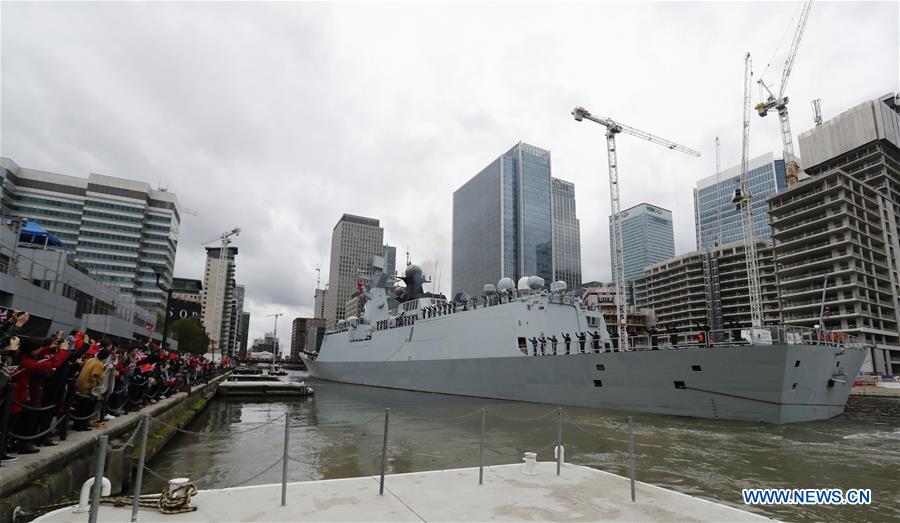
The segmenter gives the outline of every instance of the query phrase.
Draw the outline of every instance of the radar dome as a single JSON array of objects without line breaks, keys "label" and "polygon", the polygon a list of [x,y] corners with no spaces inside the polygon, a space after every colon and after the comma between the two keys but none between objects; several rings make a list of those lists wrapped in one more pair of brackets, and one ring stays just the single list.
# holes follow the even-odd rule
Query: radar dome
[{"label": "radar dome", "polygon": [[486,294],[490,295],[492,294],[496,294],[497,290],[495,286],[492,284],[484,284],[483,287],[483,293]]},{"label": "radar dome", "polygon": [[342,319],[338,321],[337,324],[338,329],[343,329],[345,328],[347,323],[346,320]]},{"label": "radar dome", "polygon": [[567,285],[565,281],[556,281],[551,283],[550,288],[551,292],[561,292],[566,290],[567,289]]},{"label": "radar dome", "polygon": [[409,278],[417,274],[422,275],[422,268],[415,264],[410,264],[412,265],[407,266],[405,270],[405,276]]},{"label": "radar dome", "polygon": [[508,277],[503,277],[505,278],[500,279],[497,285],[497,289],[502,292],[505,291],[510,291],[515,290],[516,285],[512,279]]},{"label": "radar dome", "polygon": [[544,279],[538,276],[529,276],[528,279],[528,287],[532,290],[540,290],[544,288]]},{"label": "radar dome", "polygon": [[346,320],[348,324],[352,327],[356,326],[358,322],[358,318],[355,316],[349,316]]},{"label": "radar dome", "polygon": [[518,281],[517,287],[519,291],[525,290],[527,290],[526,291],[530,289],[529,284],[529,277],[525,276],[522,276]]}]

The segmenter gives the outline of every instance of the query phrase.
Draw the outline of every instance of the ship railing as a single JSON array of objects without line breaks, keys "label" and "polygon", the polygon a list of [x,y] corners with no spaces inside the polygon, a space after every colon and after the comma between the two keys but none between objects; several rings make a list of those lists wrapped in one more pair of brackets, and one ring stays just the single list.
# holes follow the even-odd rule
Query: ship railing
[{"label": "ship railing", "polygon": [[857,348],[865,346],[859,337],[837,330],[786,325],[774,325],[758,328],[740,327],[721,329],[711,329],[707,331],[697,329],[686,332],[673,333],[661,332],[654,337],[658,339],[655,344],[647,340],[649,336],[635,336],[631,345],[637,349],[654,346],[661,348],[678,348],[699,347],[710,348],[726,346],[765,346],[775,344],[800,345],[818,345],[839,348]]}]

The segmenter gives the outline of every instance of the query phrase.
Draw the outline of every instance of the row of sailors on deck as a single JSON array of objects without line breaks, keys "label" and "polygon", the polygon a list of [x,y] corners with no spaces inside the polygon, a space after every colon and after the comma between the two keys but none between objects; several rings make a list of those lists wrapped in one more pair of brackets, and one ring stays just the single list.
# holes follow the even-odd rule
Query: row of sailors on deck
[{"label": "row of sailors on deck", "polygon": [[[551,354],[557,355],[559,339],[554,335],[546,337],[542,334],[538,337],[531,337],[529,340],[532,345],[532,356]],[[591,350],[596,353],[601,352],[601,336],[597,331],[591,332],[576,332],[576,336],[578,340],[578,349],[580,353],[585,353],[588,336],[590,336]],[[572,339],[570,333],[561,333],[565,349],[564,354],[571,354],[571,349]],[[608,344],[605,344],[605,350],[609,351],[612,350]],[[547,342],[549,342],[551,347],[550,351],[547,350]]]}]

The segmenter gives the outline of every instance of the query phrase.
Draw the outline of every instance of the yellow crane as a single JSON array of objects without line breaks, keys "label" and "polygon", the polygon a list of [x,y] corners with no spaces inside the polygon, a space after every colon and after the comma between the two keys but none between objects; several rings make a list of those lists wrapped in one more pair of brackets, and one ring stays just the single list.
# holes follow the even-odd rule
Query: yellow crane
[{"label": "yellow crane", "polygon": [[787,108],[788,98],[784,93],[795,61],[800,41],[804,32],[813,0],[805,0],[801,8],[798,24],[785,63],[777,96],[774,94],[764,82],[761,77],[757,82],[769,95],[766,100],[757,104],[755,108],[761,117],[767,116],[769,110],[776,110],[779,118],[784,149],[784,156],[786,179],[789,185],[796,183],[800,172],[800,168],[795,155]]}]

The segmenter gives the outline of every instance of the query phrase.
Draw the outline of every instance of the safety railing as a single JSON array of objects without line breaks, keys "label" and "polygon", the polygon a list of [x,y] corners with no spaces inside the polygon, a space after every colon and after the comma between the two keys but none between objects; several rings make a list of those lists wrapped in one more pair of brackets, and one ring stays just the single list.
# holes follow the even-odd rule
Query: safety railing
[{"label": "safety railing", "polygon": [[[628,416],[612,427],[604,427],[602,431],[579,423],[572,414],[558,407],[535,416],[512,418],[484,408],[449,417],[428,417],[418,416],[396,409],[387,408],[360,422],[341,426],[346,430],[355,430],[380,421],[383,426],[380,436],[381,441],[378,490],[380,495],[384,495],[385,485],[390,477],[387,468],[391,457],[389,444],[392,425],[392,412],[401,416],[401,422],[457,422],[476,417],[481,418],[478,450],[478,485],[484,485],[486,450],[503,457],[522,457],[524,468],[540,454],[552,449],[556,466],[556,475],[562,475],[565,456],[564,429],[566,425],[599,439],[618,431],[628,432],[628,464],[631,502],[635,502],[636,468],[633,416]],[[192,482],[178,487],[187,490],[188,494],[173,497],[170,492],[172,480],[149,467],[146,462],[148,432],[154,426],[197,437],[209,437],[211,432],[192,431],[145,415],[124,442],[114,446],[110,446],[108,436],[102,434],[97,441],[97,451],[88,522],[94,523],[97,519],[100,504],[123,506],[130,504],[132,508],[131,521],[137,521],[140,508],[152,508],[166,514],[194,511],[195,507],[190,506],[190,496],[198,490]],[[487,443],[490,418],[515,423],[527,423],[533,427],[537,421],[546,421],[548,428],[555,428],[555,437],[531,452],[524,448],[519,452],[492,448]],[[287,506],[287,484],[291,462],[302,465],[309,465],[306,461],[291,455],[290,448],[291,429],[302,427],[293,423],[290,414],[286,412],[278,416],[235,432],[229,428],[229,436],[256,431],[283,422],[284,431],[282,452],[276,459],[238,481],[230,482],[226,485],[210,485],[209,488],[233,488],[249,484],[281,464],[281,506]],[[133,495],[102,497],[103,476],[109,452],[124,452],[125,458],[132,461],[136,450],[138,458],[134,466],[135,474]],[[141,495],[145,471],[168,486],[161,494]],[[67,505],[63,502],[47,506],[27,515],[32,516]],[[188,477],[191,471],[178,471]]]}]

